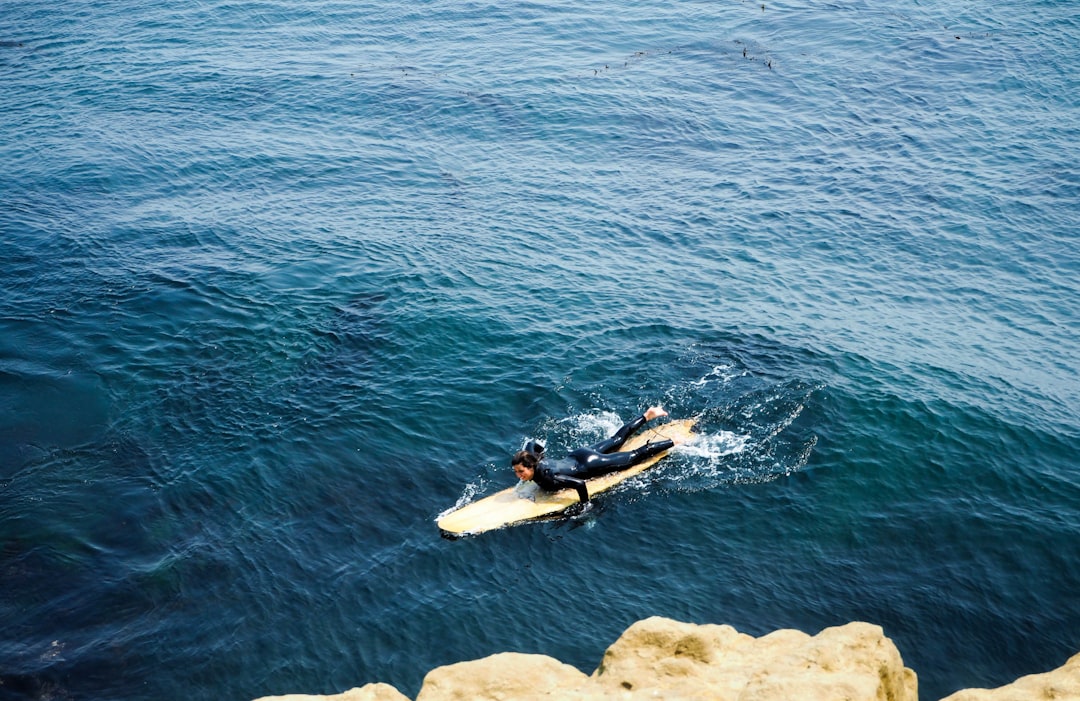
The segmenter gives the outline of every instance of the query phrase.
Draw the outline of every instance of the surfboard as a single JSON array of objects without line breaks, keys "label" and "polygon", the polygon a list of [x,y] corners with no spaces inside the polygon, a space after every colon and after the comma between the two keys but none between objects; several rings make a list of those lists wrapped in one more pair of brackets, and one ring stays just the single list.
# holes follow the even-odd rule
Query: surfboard
[{"label": "surfboard", "polygon": [[[520,482],[516,485],[444,513],[437,520],[437,525],[445,536],[454,537],[472,535],[525,522],[557,517],[580,500],[575,489],[566,489],[555,492],[546,492],[531,482]],[[647,442],[668,439],[683,443],[693,437],[692,429],[696,422],[695,418],[672,421],[632,436],[622,447],[622,451],[634,450]],[[608,490],[650,468],[671,451],[665,451],[627,469],[593,478],[586,482],[590,498]]]}]

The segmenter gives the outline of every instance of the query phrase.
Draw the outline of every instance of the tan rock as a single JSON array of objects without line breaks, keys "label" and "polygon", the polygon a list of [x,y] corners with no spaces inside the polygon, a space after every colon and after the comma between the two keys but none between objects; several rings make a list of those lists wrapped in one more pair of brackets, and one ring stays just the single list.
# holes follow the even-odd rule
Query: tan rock
[{"label": "tan rock", "polygon": [[710,688],[710,698],[735,698],[738,690],[745,686],[745,675],[740,678],[731,677],[731,653],[754,639],[726,625],[695,625],[656,617],[633,623],[606,652],[593,678],[608,693],[633,692],[633,697],[648,696],[661,690],[673,698],[692,696],[706,686]]},{"label": "tan rock", "polygon": [[409,701],[409,699],[392,686],[384,683],[372,683],[358,688],[354,688],[340,694],[332,695],[306,695],[294,694],[278,696],[271,696],[260,698],[255,701]]},{"label": "tan rock", "polygon": [[917,681],[914,672],[904,667],[898,651],[880,627],[860,622],[826,630],[813,637],[797,631],[783,630],[755,639],[728,626],[687,624],[660,618],[650,618],[632,625],[607,651],[593,678],[612,698],[702,698],[720,701],[766,701],[776,699],[878,701],[917,701]]},{"label": "tan rock", "polygon": [[1010,684],[994,689],[969,689],[958,691],[941,701],[1034,701],[1038,700],[1073,701],[1080,701],[1080,653],[1071,658],[1061,667],[1049,672],[1022,677]]},{"label": "tan rock", "polygon": [[416,701],[533,701],[569,698],[590,680],[582,671],[546,656],[516,653],[501,653],[483,659],[439,667],[427,674]]}]

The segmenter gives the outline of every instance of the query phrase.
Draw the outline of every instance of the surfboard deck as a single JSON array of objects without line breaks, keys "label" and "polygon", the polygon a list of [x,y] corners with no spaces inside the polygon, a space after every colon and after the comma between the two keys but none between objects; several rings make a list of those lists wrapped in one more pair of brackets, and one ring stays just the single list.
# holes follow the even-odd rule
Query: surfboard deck
[{"label": "surfboard deck", "polygon": [[[524,522],[556,517],[580,500],[574,488],[547,493],[531,482],[520,482],[516,485],[443,514],[436,521],[443,534],[452,537],[472,535]],[[682,442],[691,439],[696,419],[676,420],[635,434],[622,446],[621,451],[634,450],[647,442],[668,439]],[[586,480],[590,497],[604,492],[652,467],[670,451],[665,451],[627,469]]]}]

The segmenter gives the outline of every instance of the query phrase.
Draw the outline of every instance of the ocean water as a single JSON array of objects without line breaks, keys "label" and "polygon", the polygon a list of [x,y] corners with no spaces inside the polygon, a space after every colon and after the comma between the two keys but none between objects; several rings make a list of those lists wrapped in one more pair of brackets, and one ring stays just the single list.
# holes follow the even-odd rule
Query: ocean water
[{"label": "ocean water", "polygon": [[[0,0],[0,644],[0,699],[246,699],[282,693],[332,693],[380,680],[414,696],[429,668],[509,650],[547,654],[591,672],[624,627],[648,615],[731,625],[752,635],[865,620],[881,625],[919,676],[922,699],[1055,668],[1080,649],[1080,6],[1064,0],[901,2],[457,2],[44,2]],[[433,523],[446,508],[513,483],[507,457],[530,437],[559,452],[595,440],[655,402],[679,416],[700,416],[702,436],[577,520],[529,525],[450,542]]]}]

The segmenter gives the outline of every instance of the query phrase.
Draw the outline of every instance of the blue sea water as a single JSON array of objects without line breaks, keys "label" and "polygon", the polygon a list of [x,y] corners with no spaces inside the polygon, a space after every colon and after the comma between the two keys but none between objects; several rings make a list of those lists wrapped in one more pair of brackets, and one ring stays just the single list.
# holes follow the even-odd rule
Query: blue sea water
[{"label": "blue sea water", "polygon": [[[1059,667],[1080,645],[1080,5],[1062,0],[918,2],[511,2],[194,2],[0,0],[0,642],[0,699],[245,699],[292,692],[331,693],[380,680],[414,696],[429,668],[504,651],[545,653],[590,672],[624,627],[648,615],[730,625],[756,636],[781,627],[814,632],[855,619],[881,624],[918,676],[924,700]],[[451,506],[512,483],[507,456],[530,437],[557,451],[596,440],[652,403],[701,420],[702,436],[581,520],[522,526],[456,542],[440,538],[434,519]]]}]

